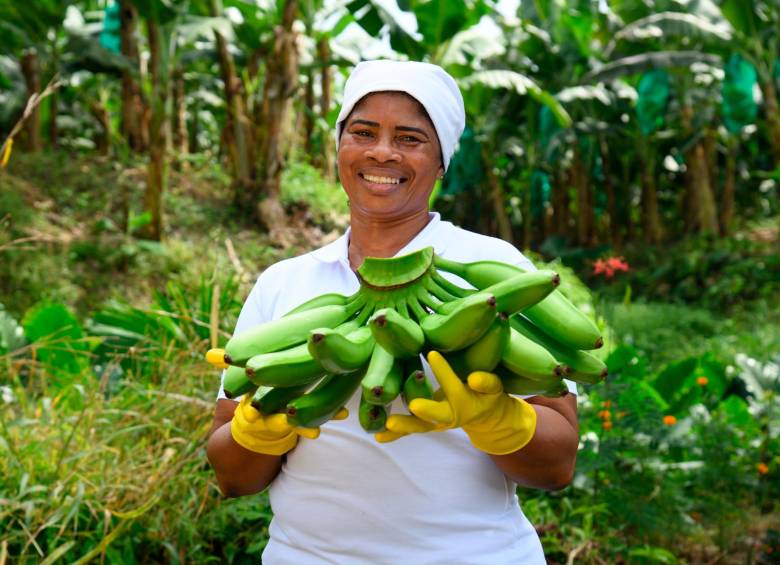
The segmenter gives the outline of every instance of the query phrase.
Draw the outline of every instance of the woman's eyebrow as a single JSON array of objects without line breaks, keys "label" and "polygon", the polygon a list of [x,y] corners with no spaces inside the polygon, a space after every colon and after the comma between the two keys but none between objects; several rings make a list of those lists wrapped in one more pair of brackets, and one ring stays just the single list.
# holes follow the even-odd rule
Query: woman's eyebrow
[{"label": "woman's eyebrow", "polygon": [[371,121],[359,119],[355,119],[349,124],[352,125],[359,124],[368,126],[373,127],[379,127],[379,123]]}]

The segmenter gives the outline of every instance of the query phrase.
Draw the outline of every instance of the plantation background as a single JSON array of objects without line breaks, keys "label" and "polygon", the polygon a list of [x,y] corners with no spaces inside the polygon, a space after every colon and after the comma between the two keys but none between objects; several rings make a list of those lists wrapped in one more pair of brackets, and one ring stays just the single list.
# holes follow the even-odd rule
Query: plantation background
[{"label": "plantation background", "polygon": [[780,179],[780,9],[774,0],[397,0],[120,0],[0,0],[0,480],[0,563],[258,563],[271,514],[265,494],[229,500],[221,498],[204,453],[219,376],[202,361],[205,350],[228,339],[242,302],[259,273],[275,261],[314,249],[341,234],[348,221],[346,201],[335,178],[333,129],[344,79],[358,60],[381,57],[436,61],[456,77],[465,95],[469,125],[448,174],[432,196],[433,207],[463,227],[502,237],[561,273],[564,291],[604,327],[610,376],[604,384],[579,389],[581,444],[574,483],[561,492],[519,491],[522,507],[539,532],[552,563],[778,563],[780,552],[780,207],[777,184]]}]

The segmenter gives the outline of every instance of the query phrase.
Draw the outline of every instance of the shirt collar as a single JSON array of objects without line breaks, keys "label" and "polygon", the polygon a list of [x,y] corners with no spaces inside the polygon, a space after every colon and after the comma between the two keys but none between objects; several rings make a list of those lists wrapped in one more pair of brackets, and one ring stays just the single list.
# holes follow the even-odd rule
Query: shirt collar
[{"label": "shirt collar", "polygon": [[[439,212],[429,212],[429,223],[405,246],[395,256],[404,255],[432,245],[437,255],[442,255],[447,242],[446,238],[441,236],[441,229],[450,223],[442,222]],[[349,267],[348,248],[351,227],[349,227],[342,236],[331,243],[310,253],[317,260],[326,263],[332,263],[339,262]]]}]

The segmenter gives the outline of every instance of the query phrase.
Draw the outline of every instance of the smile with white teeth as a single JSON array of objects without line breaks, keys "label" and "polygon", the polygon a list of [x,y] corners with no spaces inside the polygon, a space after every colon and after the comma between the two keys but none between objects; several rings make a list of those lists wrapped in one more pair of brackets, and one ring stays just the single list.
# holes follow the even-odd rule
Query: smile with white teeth
[{"label": "smile with white teeth", "polygon": [[387,177],[381,176],[375,176],[367,174],[360,174],[364,179],[370,182],[377,184],[399,184],[402,179],[398,178]]}]

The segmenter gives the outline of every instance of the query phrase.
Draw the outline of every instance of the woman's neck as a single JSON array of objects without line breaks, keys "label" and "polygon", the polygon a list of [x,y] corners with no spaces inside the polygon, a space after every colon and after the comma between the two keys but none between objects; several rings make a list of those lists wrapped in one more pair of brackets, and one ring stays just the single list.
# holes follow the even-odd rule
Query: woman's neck
[{"label": "woman's neck", "polygon": [[351,267],[354,271],[362,264],[365,257],[392,257],[412,240],[429,222],[429,211],[425,209],[412,215],[401,218],[386,219],[369,218],[362,214],[351,213],[351,227],[348,254]]}]

